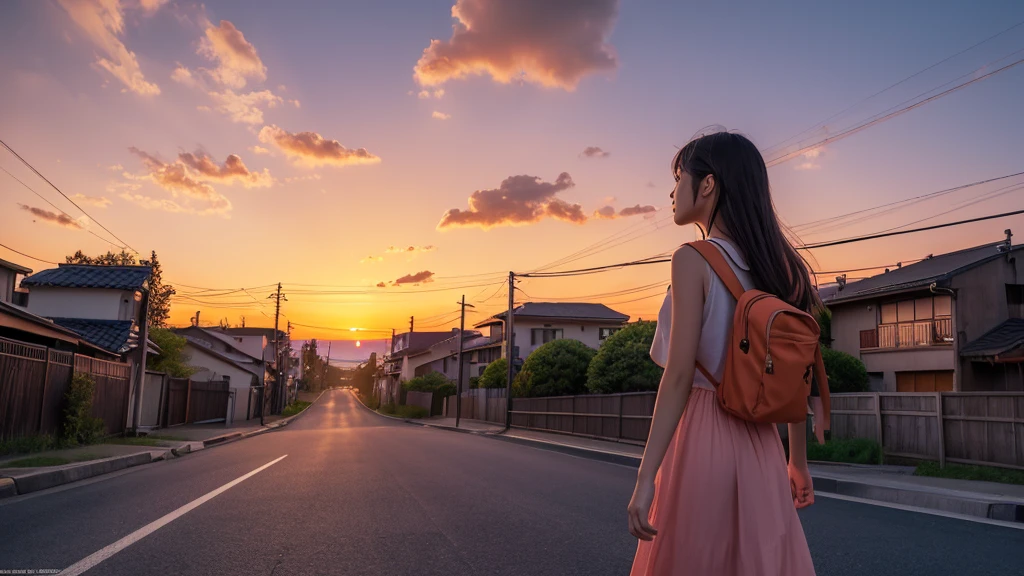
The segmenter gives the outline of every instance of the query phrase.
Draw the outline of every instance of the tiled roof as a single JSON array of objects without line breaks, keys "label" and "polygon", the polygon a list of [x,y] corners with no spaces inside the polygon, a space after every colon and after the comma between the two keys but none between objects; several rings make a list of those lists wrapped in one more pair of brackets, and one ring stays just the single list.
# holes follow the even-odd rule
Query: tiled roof
[{"label": "tiled roof", "polygon": [[1009,319],[965,346],[961,351],[961,357],[994,357],[1012,350],[1024,344],[1024,319]]},{"label": "tiled roof", "polygon": [[[855,282],[850,283],[825,301],[826,304],[839,303],[926,287],[933,283],[943,281],[968,269],[992,259],[1005,256],[1006,252],[999,250],[1005,243],[999,242],[984,245],[955,252],[929,257],[919,262],[898,268]],[[1020,250],[1022,246],[1013,246],[1012,251]]]},{"label": "tiled roof", "polygon": [[[625,322],[629,320],[629,316],[618,312],[602,304],[596,303],[566,303],[528,302],[514,309],[514,316],[519,317],[551,318],[577,320],[600,320],[614,322]],[[483,322],[477,326],[493,323],[493,319],[504,319],[508,312],[493,315],[492,320]]]},{"label": "tiled roof", "polygon": [[132,321],[82,319],[72,318],[50,318],[53,322],[78,334],[86,341],[105,350],[117,354],[122,353],[130,349],[129,340],[132,335]]},{"label": "tiled roof", "polygon": [[145,287],[153,269],[147,266],[101,266],[91,265],[61,264],[56,268],[44,270],[23,279],[21,283],[22,287],[56,287],[79,288],[95,288],[125,290],[135,290]]}]

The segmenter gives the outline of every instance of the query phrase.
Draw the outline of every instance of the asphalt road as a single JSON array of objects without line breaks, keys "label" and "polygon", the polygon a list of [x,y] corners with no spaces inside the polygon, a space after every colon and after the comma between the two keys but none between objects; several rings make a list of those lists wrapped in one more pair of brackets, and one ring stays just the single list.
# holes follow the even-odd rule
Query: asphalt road
[{"label": "asphalt road", "polygon": [[[366,411],[348,392],[332,391],[286,428],[180,458],[0,502],[0,571],[61,569],[71,566],[195,500],[279,458],[288,456],[197,506],[97,564],[87,574],[191,574],[500,575],[627,575],[636,543],[627,532],[624,512],[635,478],[635,469],[479,437],[397,423]],[[1024,574],[1024,531],[856,503],[821,498],[801,516],[819,575],[846,575]]]}]

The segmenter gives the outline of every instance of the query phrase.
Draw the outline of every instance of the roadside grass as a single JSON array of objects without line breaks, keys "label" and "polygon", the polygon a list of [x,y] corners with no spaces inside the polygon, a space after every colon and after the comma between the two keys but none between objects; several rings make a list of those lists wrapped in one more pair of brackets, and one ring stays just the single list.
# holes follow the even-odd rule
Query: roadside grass
[{"label": "roadside grass", "polygon": [[49,435],[35,435],[8,439],[4,440],[0,440],[0,456],[15,454],[25,454],[62,448],[60,441],[56,437]]},{"label": "roadside grass", "polygon": [[819,444],[815,441],[808,442],[807,451],[807,459],[811,461],[818,461],[861,464],[882,464],[882,451],[878,443],[868,439],[832,439],[823,444]]},{"label": "roadside grass", "polygon": [[405,405],[401,405],[396,407],[395,413],[397,417],[415,419],[424,418],[428,416],[429,412],[427,409],[420,406]]},{"label": "roadside grass", "polygon": [[944,468],[940,468],[938,462],[920,462],[913,475],[932,477],[967,480],[982,481],[1010,484],[1024,485],[1024,471],[1005,469],[995,467],[960,465],[948,465]]},{"label": "roadside grass", "polygon": [[56,466],[99,459],[100,456],[89,454],[81,454],[68,458],[64,457],[44,456],[30,457],[0,464],[0,467],[9,468],[27,468]]},{"label": "roadside grass", "polygon": [[285,407],[282,411],[282,417],[290,417],[296,415],[310,405],[312,403],[300,400],[297,400]]}]

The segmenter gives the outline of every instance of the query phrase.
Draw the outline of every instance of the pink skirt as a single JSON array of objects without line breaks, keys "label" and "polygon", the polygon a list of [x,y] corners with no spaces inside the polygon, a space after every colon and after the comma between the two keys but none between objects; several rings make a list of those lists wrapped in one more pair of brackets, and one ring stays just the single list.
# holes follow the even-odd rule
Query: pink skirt
[{"label": "pink skirt", "polygon": [[694,386],[682,418],[656,478],[656,491],[649,519],[659,533],[651,542],[640,540],[630,576],[807,576],[815,573],[803,530],[792,499],[783,447],[776,426],[747,422],[734,417],[720,408],[713,390]]}]

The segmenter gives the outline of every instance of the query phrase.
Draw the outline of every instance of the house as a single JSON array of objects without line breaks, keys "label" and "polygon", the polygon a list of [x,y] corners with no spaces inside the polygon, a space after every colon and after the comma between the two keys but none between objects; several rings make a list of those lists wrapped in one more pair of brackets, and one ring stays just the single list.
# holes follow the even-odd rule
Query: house
[{"label": "house", "polygon": [[26,293],[17,290],[18,286],[17,277],[31,275],[32,269],[4,260],[0,259],[0,302],[6,302],[21,306],[25,306],[27,301]]},{"label": "house", "polygon": [[[513,357],[519,360],[525,359],[535,350],[544,344],[556,339],[575,339],[597,350],[607,337],[624,327],[630,317],[599,303],[541,303],[527,302],[513,310]],[[507,317],[507,310],[476,325],[476,328],[491,328],[490,339],[495,340],[495,330],[499,330],[498,337]],[[492,342],[474,348],[474,352],[496,347]]]},{"label": "house", "polygon": [[[258,389],[263,367],[251,362],[245,362],[250,358],[240,353],[219,349],[208,342],[194,337],[186,336],[186,344],[182,353],[189,358],[188,364],[198,370],[190,378],[194,381],[212,382],[217,381],[227,382],[234,399],[231,417],[234,421],[250,419],[258,415],[259,398]],[[229,402],[229,408],[233,404]]]},{"label": "house", "polygon": [[287,375],[279,376],[278,360],[275,355],[280,353],[282,363],[287,362],[290,345],[290,339],[287,333],[273,328],[249,327],[241,327],[227,328],[216,327],[207,329],[209,333],[222,338],[229,339],[233,345],[247,354],[254,357],[262,357],[267,367],[267,374],[263,381],[268,385],[268,392],[271,396],[271,413],[279,413],[284,407],[286,403],[286,398],[280,386],[287,384]]},{"label": "house", "polygon": [[[272,380],[267,362],[262,351],[257,351],[250,346],[246,350],[240,347],[242,343],[226,335],[220,329],[192,327],[173,329],[174,333],[185,338],[187,342],[184,353],[189,356],[189,365],[201,370],[192,376],[192,380],[205,381],[215,381],[228,380],[236,398],[234,419],[243,420],[260,416],[260,387]],[[255,356],[249,352],[258,352]]]},{"label": "house", "polygon": [[840,288],[824,302],[832,312],[831,325],[833,348],[853,355],[864,361],[873,391],[916,392],[1024,390],[1024,329],[1024,264],[1017,259],[1022,247],[1011,245],[1011,232],[1007,229],[1005,241],[987,244],[946,254],[932,255],[918,262],[886,271],[873,277],[847,284],[840,281]]},{"label": "house", "polygon": [[[146,311],[142,309],[143,292],[147,290],[152,268],[145,266],[109,266],[61,264],[56,268],[44,270],[23,279],[20,286],[29,290],[28,311],[38,316],[48,318],[57,324],[78,334],[86,341],[116,355],[124,356],[138,345],[139,326],[146,319]],[[149,352],[156,352],[155,347],[149,342]]]},{"label": "house", "polygon": [[392,340],[391,349],[384,361],[385,365],[382,377],[377,382],[377,392],[384,403],[393,402],[397,404],[400,397],[400,384],[415,377],[415,369],[417,365],[409,357],[418,355],[436,344],[453,336],[451,331],[444,332],[410,332],[396,335]]},{"label": "house", "polygon": [[[442,374],[451,381],[458,381],[459,330],[455,329],[450,333],[450,337],[437,343],[422,351],[409,355],[409,361],[415,376],[421,376],[433,372],[437,372]],[[481,333],[477,331],[465,331],[463,338],[463,387],[468,388],[470,373],[468,361],[470,357],[465,350],[467,344],[481,337]]]}]

